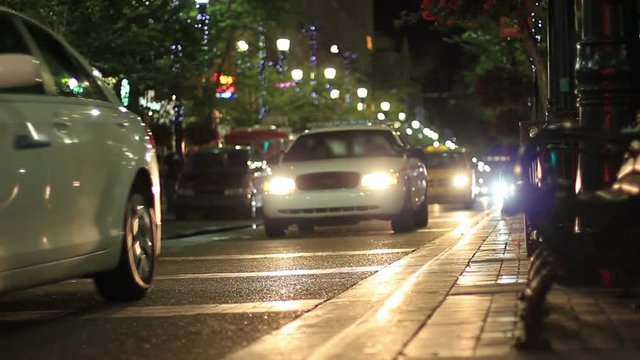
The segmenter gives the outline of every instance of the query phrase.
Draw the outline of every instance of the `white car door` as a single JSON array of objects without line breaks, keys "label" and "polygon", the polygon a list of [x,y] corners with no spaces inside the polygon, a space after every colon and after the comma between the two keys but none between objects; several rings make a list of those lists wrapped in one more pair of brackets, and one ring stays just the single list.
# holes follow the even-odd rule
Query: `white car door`
[{"label": "white car door", "polygon": [[[36,129],[40,125],[30,114],[38,111],[32,105],[45,94],[42,84],[26,86],[22,83],[29,81],[27,73],[16,76],[17,70],[9,57],[21,56],[26,57],[30,52],[16,25],[8,16],[0,14],[0,56],[4,57],[0,62],[0,162],[1,166],[0,171],[0,273],[40,263],[46,259],[49,246],[47,218],[50,204],[49,168],[48,155],[51,149],[50,139]],[[33,59],[21,62],[28,65]],[[32,70],[35,79],[36,71],[35,66]]]},{"label": "white car door", "polygon": [[50,160],[53,167],[51,173],[51,210],[48,215],[49,227],[49,241],[56,251],[51,254],[59,258],[69,258],[103,250],[110,244],[105,238],[118,236],[122,226],[122,217],[115,218],[112,209],[124,209],[129,185],[128,176],[118,176],[129,167],[126,161],[134,161],[126,156],[133,157],[134,149],[126,149],[128,119],[108,97],[82,61],[61,41],[50,33],[34,23],[23,21],[24,26],[33,42],[34,51],[46,66],[55,94],[41,104],[38,115],[39,130],[48,135],[52,142]]}]

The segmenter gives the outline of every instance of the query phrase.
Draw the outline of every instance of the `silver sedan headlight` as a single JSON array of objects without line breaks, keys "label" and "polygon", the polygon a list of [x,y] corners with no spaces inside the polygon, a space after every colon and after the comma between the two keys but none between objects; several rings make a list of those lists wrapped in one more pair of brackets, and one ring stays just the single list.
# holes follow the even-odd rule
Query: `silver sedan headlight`
[{"label": "silver sedan headlight", "polygon": [[274,177],[266,180],[264,184],[264,190],[265,194],[285,195],[290,193],[294,191],[296,187],[294,179],[286,177]]}]

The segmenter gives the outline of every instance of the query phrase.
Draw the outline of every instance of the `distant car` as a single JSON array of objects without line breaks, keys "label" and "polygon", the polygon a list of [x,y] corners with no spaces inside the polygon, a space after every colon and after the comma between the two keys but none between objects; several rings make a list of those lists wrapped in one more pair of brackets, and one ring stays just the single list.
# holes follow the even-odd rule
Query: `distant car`
[{"label": "distant car", "polygon": [[178,219],[185,219],[189,214],[198,213],[211,213],[217,211],[235,211],[237,215],[243,218],[255,218],[258,209],[262,207],[262,181],[269,171],[265,160],[253,158],[250,146],[213,146],[201,148],[187,156],[183,172],[178,182],[175,214]]},{"label": "distant car", "polygon": [[431,203],[461,203],[467,208],[472,208],[475,198],[475,174],[471,163],[467,157],[465,152],[459,149],[450,149],[443,146],[439,147],[431,147],[426,148],[422,157],[424,163],[429,174],[429,180],[428,184]]},{"label": "distant car", "polygon": [[34,22],[5,8],[0,7],[0,157],[2,164],[0,171],[0,293],[77,277],[92,276],[100,294],[109,299],[123,300],[138,299],[144,296],[151,286],[161,248],[159,183],[158,166],[153,140],[140,118],[127,110],[86,61],[58,36]]},{"label": "distant car", "polygon": [[427,174],[424,166],[418,159],[421,149],[409,148],[394,131],[385,127],[363,126],[349,126],[312,130],[298,136],[284,155],[281,163],[273,168],[273,174],[266,179],[264,187],[264,229],[267,236],[273,237],[284,236],[288,227],[294,224],[304,231],[312,230],[315,225],[356,223],[362,220],[379,219],[390,220],[393,232],[407,232],[419,227],[425,227],[428,223],[427,190]]}]

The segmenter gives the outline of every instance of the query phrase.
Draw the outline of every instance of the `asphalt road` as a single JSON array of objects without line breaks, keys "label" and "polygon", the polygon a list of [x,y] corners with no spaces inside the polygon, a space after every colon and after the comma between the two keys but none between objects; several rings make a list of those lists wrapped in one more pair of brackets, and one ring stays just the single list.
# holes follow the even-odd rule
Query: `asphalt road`
[{"label": "asphalt road", "polygon": [[260,226],[173,239],[164,242],[157,280],[153,289],[144,300],[132,303],[105,303],[96,293],[90,280],[74,280],[0,296],[0,353],[3,359],[218,359],[242,348],[263,336],[285,325],[323,302],[335,297],[387,265],[391,264],[467,221],[482,210],[466,211],[458,207],[432,206],[430,226],[417,232],[398,235],[392,233],[388,222],[377,221],[342,227],[323,227],[312,233],[300,233],[293,229],[284,239],[267,239]]}]

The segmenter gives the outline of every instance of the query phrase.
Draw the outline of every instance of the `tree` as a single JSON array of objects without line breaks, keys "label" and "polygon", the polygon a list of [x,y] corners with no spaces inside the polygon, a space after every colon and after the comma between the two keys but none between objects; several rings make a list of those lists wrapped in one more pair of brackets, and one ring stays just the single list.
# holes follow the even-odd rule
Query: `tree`
[{"label": "tree", "polygon": [[[23,13],[50,28],[61,35],[106,77],[120,80],[127,78],[132,85],[131,98],[134,102],[128,107],[137,112],[143,113],[136,102],[145,90],[154,90],[157,98],[168,99],[175,94],[186,107],[186,116],[211,124],[213,111],[216,107],[215,90],[218,84],[212,78],[213,74],[233,67],[231,63],[236,41],[240,35],[256,35],[258,24],[272,25],[285,14],[289,0],[275,0],[267,2],[260,0],[211,0],[205,11],[197,9],[194,0],[149,0],[145,1],[115,0],[5,0],[6,6]],[[207,27],[197,27],[207,21]],[[206,125],[194,128],[210,128]]]},{"label": "tree", "polygon": [[544,24],[539,18],[541,13],[546,12],[546,1],[522,0],[472,0],[423,0],[422,7],[422,15],[426,20],[435,22],[441,26],[462,26],[466,31],[459,39],[466,49],[478,55],[478,62],[474,70],[474,75],[481,75],[491,70],[510,69],[517,69],[523,74],[529,74],[533,65],[536,78],[538,98],[544,100],[538,103],[543,104],[547,98],[547,86],[546,49],[543,42]]},{"label": "tree", "polygon": [[481,108],[483,117],[489,121],[492,141],[518,142],[518,121],[537,118],[538,114],[544,114],[547,97],[547,77],[545,35],[545,23],[542,19],[546,13],[546,1],[526,0],[423,0],[421,17],[448,34],[448,41],[459,44],[467,55],[467,67],[462,78],[466,86],[459,88],[468,93],[470,99],[464,100]]}]

